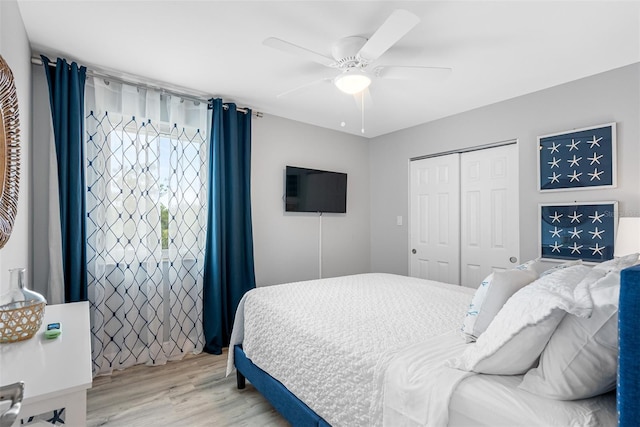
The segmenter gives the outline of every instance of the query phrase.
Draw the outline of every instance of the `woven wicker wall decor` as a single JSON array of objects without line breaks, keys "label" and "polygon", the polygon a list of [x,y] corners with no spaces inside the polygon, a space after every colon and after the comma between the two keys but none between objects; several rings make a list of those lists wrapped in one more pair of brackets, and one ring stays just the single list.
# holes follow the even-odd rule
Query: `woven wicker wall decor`
[{"label": "woven wicker wall decor", "polygon": [[18,101],[12,71],[0,54],[0,189],[1,193],[0,198],[0,248],[4,247],[10,236],[16,216],[19,191],[20,159],[19,134],[20,134]]}]

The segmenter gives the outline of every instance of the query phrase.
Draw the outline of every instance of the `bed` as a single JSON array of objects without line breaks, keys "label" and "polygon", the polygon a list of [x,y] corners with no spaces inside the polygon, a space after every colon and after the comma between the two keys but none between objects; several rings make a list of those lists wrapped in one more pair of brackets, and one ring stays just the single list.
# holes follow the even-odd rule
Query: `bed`
[{"label": "bed", "polygon": [[238,307],[231,339],[227,375],[236,370],[239,388],[243,388],[247,378],[292,425],[482,425],[615,425],[618,405],[620,425],[631,425],[637,414],[639,365],[634,356],[633,327],[639,324],[638,311],[640,307],[640,266],[622,270],[620,277],[620,372],[617,391],[612,391],[576,400],[558,400],[535,395],[518,387],[525,375],[490,375],[460,368],[460,355],[479,345],[469,346],[461,337],[460,328],[461,320],[475,298],[476,290],[431,281],[386,274],[365,274],[258,288],[247,293]]}]

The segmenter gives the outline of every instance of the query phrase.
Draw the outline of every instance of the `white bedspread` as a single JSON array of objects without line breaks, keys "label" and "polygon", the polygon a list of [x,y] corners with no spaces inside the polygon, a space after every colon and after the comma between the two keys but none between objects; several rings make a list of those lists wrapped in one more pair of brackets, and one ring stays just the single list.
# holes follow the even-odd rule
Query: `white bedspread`
[{"label": "white bedspread", "polygon": [[449,402],[458,384],[464,379],[475,374],[471,372],[463,371],[443,366],[446,360],[461,353],[464,349],[465,343],[457,333],[450,332],[433,338],[427,341],[413,345],[395,357],[388,367],[385,376],[384,386],[383,425],[391,427],[414,427],[421,426],[436,427],[448,425]]},{"label": "white bedspread", "polygon": [[[245,352],[252,362],[279,380],[293,393],[333,426],[380,425],[382,421],[383,382],[386,369],[393,357],[406,348],[446,332],[457,331],[473,294],[473,289],[388,274],[364,274],[358,275],[258,288],[247,293],[239,306],[231,339],[231,346],[242,343]],[[233,352],[229,351],[228,374],[233,370]]]}]

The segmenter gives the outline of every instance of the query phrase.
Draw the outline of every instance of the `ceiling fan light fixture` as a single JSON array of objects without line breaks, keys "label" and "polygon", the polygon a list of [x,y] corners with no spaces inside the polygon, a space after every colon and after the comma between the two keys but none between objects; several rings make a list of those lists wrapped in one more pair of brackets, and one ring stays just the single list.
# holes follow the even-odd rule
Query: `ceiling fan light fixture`
[{"label": "ceiling fan light fixture", "polygon": [[355,69],[347,69],[334,79],[334,83],[337,88],[343,92],[349,94],[356,94],[366,89],[371,83],[371,78],[364,71]]}]

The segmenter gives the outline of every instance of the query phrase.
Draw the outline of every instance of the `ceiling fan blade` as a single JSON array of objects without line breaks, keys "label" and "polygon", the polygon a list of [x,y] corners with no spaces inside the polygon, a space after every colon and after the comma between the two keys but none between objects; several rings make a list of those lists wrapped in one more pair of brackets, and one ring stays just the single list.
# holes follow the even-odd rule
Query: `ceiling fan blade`
[{"label": "ceiling fan blade", "polygon": [[420,18],[414,14],[404,9],[398,9],[393,12],[370,38],[360,50],[357,56],[362,59],[368,62],[372,62],[378,58],[392,46],[397,42],[419,23]]},{"label": "ceiling fan blade", "polygon": [[381,78],[388,79],[424,80],[437,80],[442,79],[450,75],[452,71],[452,68],[442,67],[432,67],[410,66],[385,66],[383,67],[377,67],[374,71],[375,75]]},{"label": "ceiling fan blade", "polygon": [[292,89],[286,91],[277,95],[278,98],[285,97],[295,92],[326,82],[331,82],[333,78],[324,77],[326,78],[319,79],[296,87]]},{"label": "ceiling fan blade", "polygon": [[362,91],[353,95],[353,97],[358,109],[362,110],[364,106],[364,110],[369,110],[373,108],[373,102],[370,90],[371,89],[367,88]]},{"label": "ceiling fan blade", "polygon": [[271,36],[263,41],[263,45],[271,47],[306,59],[329,67],[334,67],[336,61],[332,58],[330,58],[318,53],[291,43]]}]

